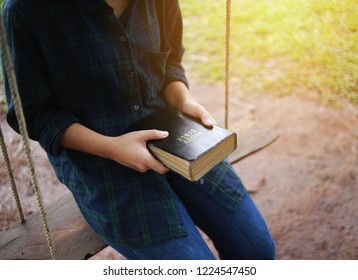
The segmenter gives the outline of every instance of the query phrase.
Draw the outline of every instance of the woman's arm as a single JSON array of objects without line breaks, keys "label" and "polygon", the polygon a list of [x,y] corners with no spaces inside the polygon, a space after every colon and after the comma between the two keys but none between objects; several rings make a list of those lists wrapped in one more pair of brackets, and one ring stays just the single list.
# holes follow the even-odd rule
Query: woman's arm
[{"label": "woman's arm", "polygon": [[[115,137],[105,136],[87,128],[79,123],[73,124],[65,131],[60,140],[60,146],[71,149],[99,156],[105,158],[113,160],[123,165],[141,172],[145,172],[151,169],[161,174],[163,174],[169,170],[155,159],[147,149],[146,142],[153,139],[162,139],[168,137],[168,132],[155,130],[138,131],[128,133]],[[184,83],[179,81],[175,81],[168,84],[163,91],[163,97],[169,105],[184,113],[186,113],[201,120],[204,125],[208,126],[212,126],[215,122],[204,106],[200,105],[193,97]]]},{"label": "woman's arm", "polygon": [[70,149],[87,153],[109,159],[113,160],[125,166],[136,170],[140,172],[145,172],[151,169],[161,174],[163,174],[169,170],[153,157],[146,147],[147,140],[167,138],[169,132],[154,130],[140,131],[132,132],[115,137],[105,136],[94,131],[78,123],[76,123],[69,126],[60,139],[60,146]]},{"label": "woman's arm", "polygon": [[201,120],[204,125],[208,126],[212,126],[215,122],[211,115],[207,111],[204,106],[200,105],[193,97],[188,89],[188,84],[184,69],[182,65],[182,57],[184,53],[184,48],[182,42],[183,27],[181,11],[177,0],[171,1],[162,1],[166,4],[163,17],[165,20],[161,23],[165,25],[162,29],[166,31],[164,35],[171,48],[166,67],[166,75],[164,83],[164,87],[161,92],[162,96],[169,106],[171,106],[182,112],[186,113]]},{"label": "woman's arm", "polygon": [[190,115],[201,120],[204,125],[211,127],[216,122],[213,118],[206,109],[206,108],[197,102],[191,94],[189,90],[183,82],[179,81],[175,81],[168,84],[164,89],[163,93],[163,97],[169,106],[173,107],[182,112]]}]

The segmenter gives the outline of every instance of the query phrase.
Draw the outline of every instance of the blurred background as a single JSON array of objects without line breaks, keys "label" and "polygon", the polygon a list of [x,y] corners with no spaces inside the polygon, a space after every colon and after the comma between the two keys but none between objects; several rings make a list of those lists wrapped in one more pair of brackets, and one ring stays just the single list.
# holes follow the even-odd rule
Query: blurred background
[{"label": "blurred background", "polygon": [[[290,94],[315,100],[327,105],[332,105],[337,99],[344,98],[358,105],[358,0],[352,0],[341,1],[335,0],[258,0],[254,1],[246,0],[231,0],[231,82],[239,85],[240,93],[245,94],[261,92],[273,94],[279,96]],[[206,1],[180,0],[185,27],[186,62],[190,67],[196,80],[207,83],[223,80],[224,76],[226,0]]]},{"label": "blurred background", "polygon": [[[266,220],[276,243],[277,259],[358,259],[358,51],[358,0],[255,0],[231,0],[230,117],[229,127],[238,132],[259,126],[274,130],[280,136],[275,142],[263,150],[238,162],[234,166]],[[186,50],[184,64],[190,81],[192,94],[222,123],[224,110],[225,42],[226,0],[209,1],[179,0],[184,20],[184,42]],[[6,109],[1,76],[0,79],[0,120],[25,214],[38,211],[24,157],[20,138],[8,126],[5,120]],[[37,143],[31,142],[32,151],[35,159],[37,172],[45,203],[51,203],[68,190],[57,180],[44,152]],[[16,222],[16,212],[2,158],[0,158],[0,231]],[[110,249],[96,257],[102,259],[119,259],[124,258]],[[206,238],[211,249],[215,251],[210,241]]]}]

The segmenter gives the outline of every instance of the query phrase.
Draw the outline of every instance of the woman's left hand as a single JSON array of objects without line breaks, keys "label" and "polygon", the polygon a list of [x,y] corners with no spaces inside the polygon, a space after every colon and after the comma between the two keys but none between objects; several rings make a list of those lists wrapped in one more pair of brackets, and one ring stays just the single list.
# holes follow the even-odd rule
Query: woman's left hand
[{"label": "woman's left hand", "polygon": [[200,119],[203,124],[208,127],[212,127],[215,123],[214,119],[206,109],[205,107],[197,102],[191,94],[187,87],[180,81],[174,81],[166,86],[164,91],[163,96],[168,105],[173,107],[182,112],[194,117],[195,118]]},{"label": "woman's left hand", "polygon": [[183,103],[181,109],[182,112],[201,120],[201,121],[204,126],[211,127],[215,124],[215,120],[214,119],[204,106],[200,104],[193,99],[189,99],[184,102]]}]

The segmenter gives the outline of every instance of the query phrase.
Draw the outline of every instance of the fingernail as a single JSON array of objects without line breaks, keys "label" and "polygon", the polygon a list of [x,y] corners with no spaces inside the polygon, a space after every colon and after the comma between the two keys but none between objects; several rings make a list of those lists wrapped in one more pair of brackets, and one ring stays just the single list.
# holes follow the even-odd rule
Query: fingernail
[{"label": "fingernail", "polygon": [[208,118],[206,119],[205,120],[205,124],[211,126],[214,124],[212,120]]},{"label": "fingernail", "polygon": [[161,131],[161,136],[163,137],[167,137],[169,134],[169,132],[165,131]]}]

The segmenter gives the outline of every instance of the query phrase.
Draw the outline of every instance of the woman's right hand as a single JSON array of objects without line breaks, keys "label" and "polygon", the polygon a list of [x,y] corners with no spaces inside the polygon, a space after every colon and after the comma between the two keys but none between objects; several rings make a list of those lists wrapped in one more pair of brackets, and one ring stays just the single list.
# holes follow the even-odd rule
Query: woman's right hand
[{"label": "woman's right hand", "polygon": [[134,169],[140,172],[145,172],[151,169],[161,174],[167,173],[168,169],[153,156],[147,149],[147,141],[166,138],[169,132],[156,130],[146,130],[131,132],[115,137],[106,136],[98,133],[78,123],[75,123],[66,129],[60,140],[60,146],[66,148],[88,153],[94,155],[113,160],[124,166]]},{"label": "woman's right hand", "polygon": [[160,174],[166,173],[169,170],[160,162],[148,151],[146,143],[150,140],[154,140],[166,138],[169,132],[156,130],[152,130],[145,130],[132,132],[121,135],[112,139],[112,154],[111,159],[125,166],[136,170],[143,173],[149,170],[153,170]]}]

